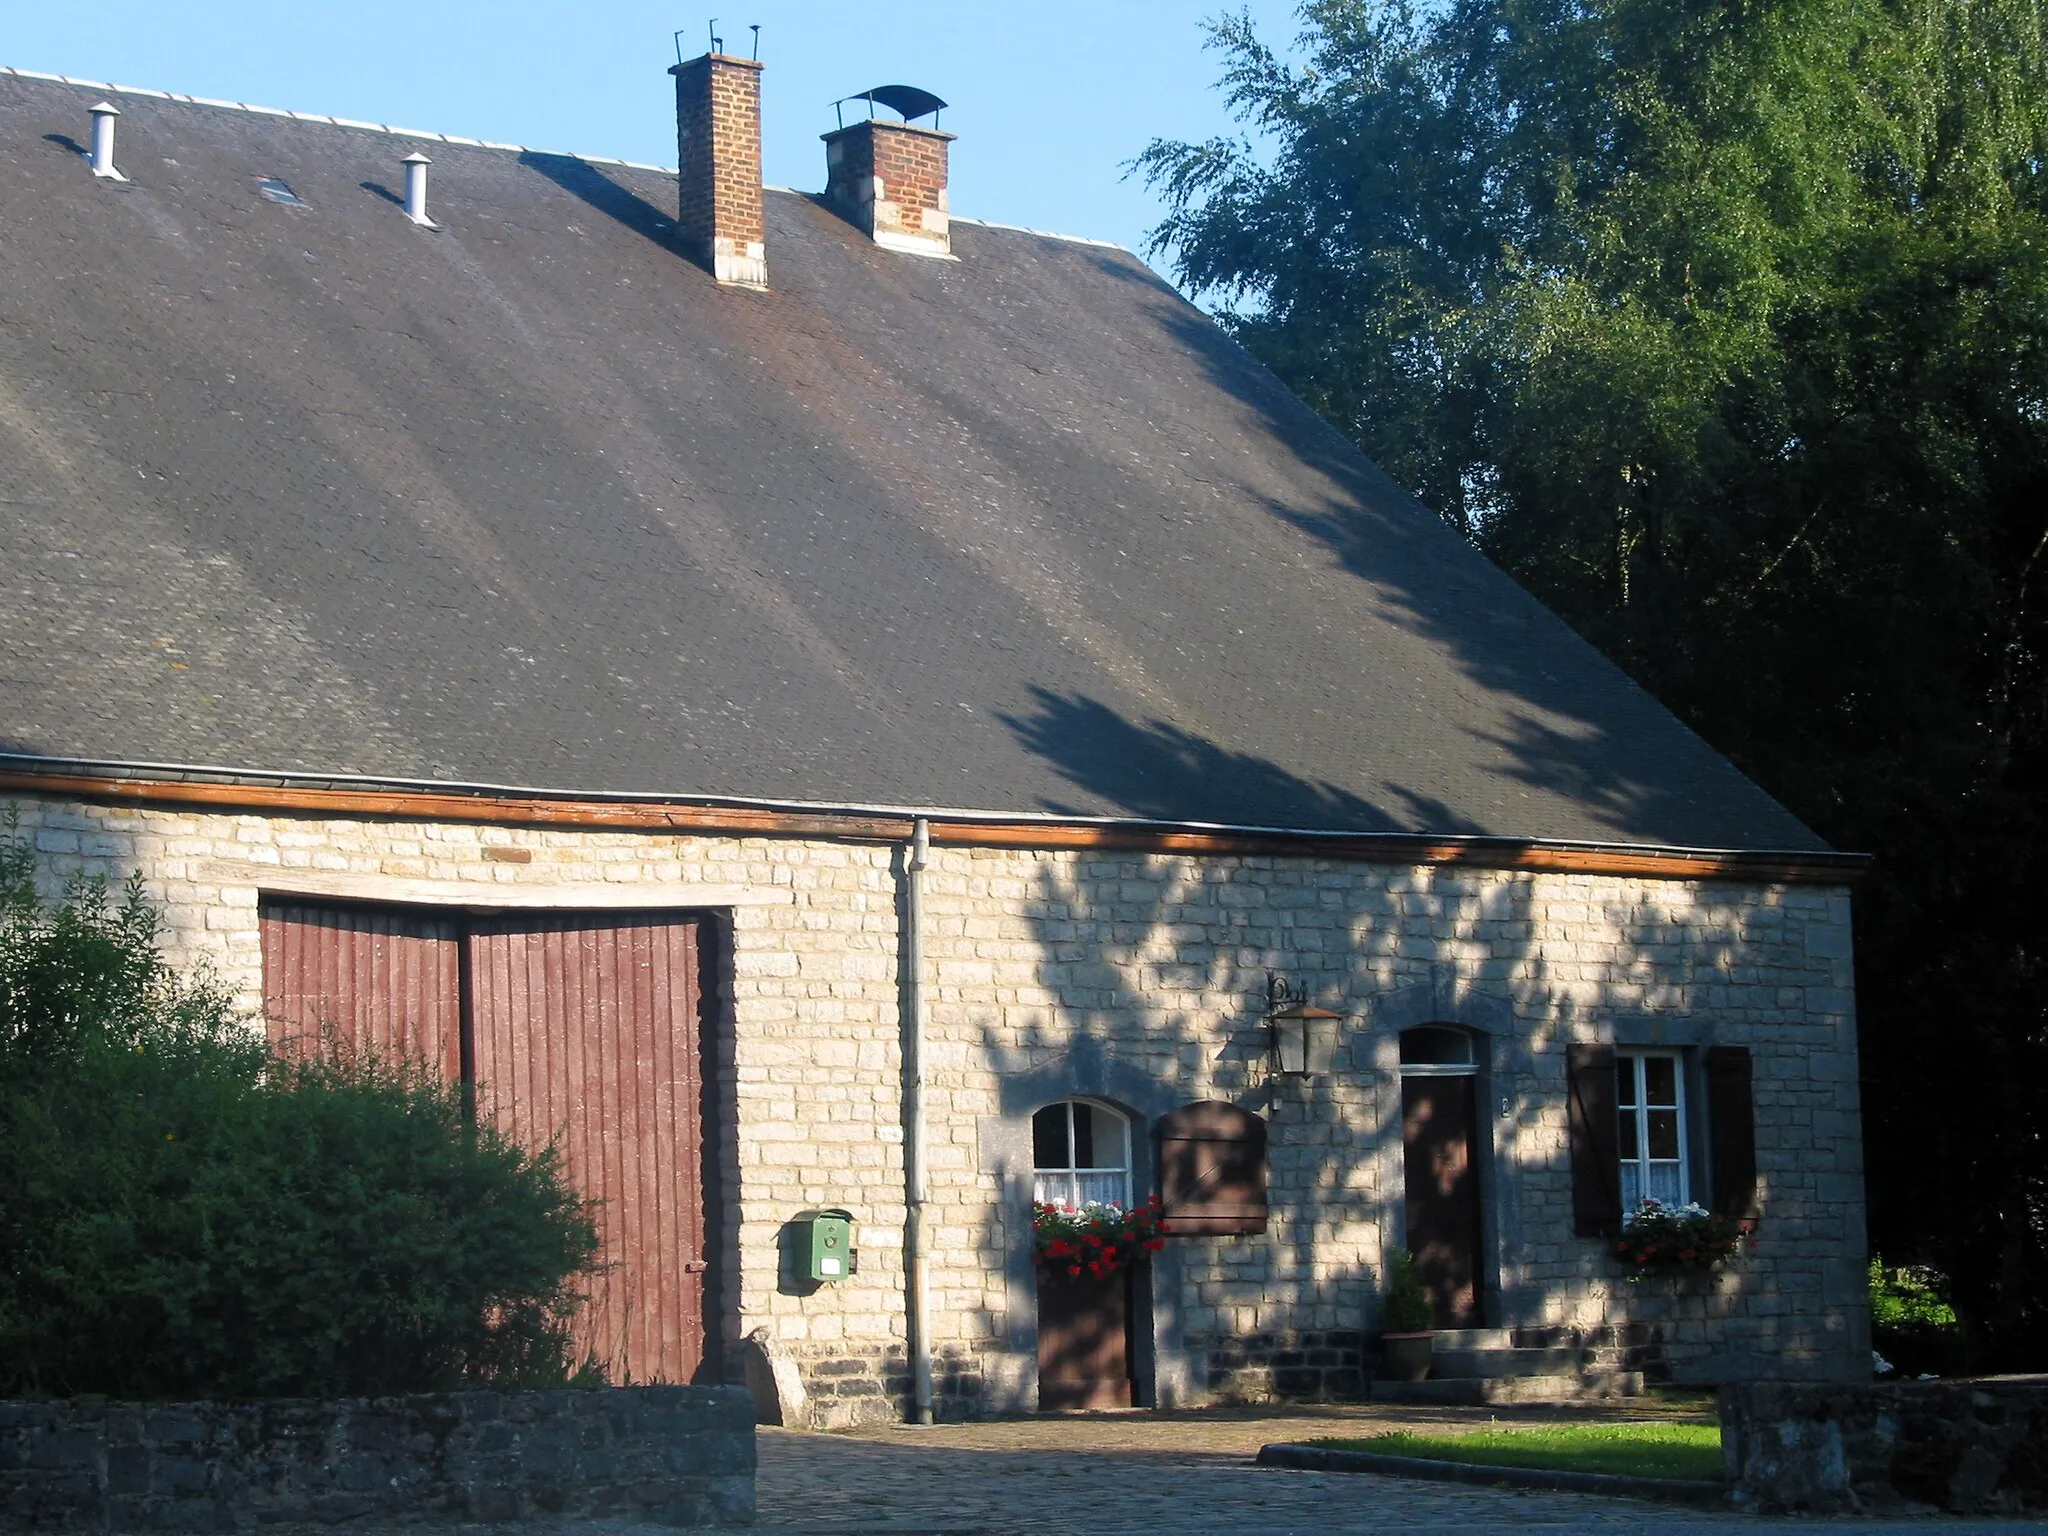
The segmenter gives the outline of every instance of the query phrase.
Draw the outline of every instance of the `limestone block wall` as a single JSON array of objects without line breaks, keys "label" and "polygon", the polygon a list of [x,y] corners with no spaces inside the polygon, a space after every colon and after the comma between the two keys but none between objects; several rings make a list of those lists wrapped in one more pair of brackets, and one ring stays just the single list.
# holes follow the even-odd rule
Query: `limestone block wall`
[{"label": "limestone block wall", "polygon": [[[1854,1375],[1868,1360],[1848,894],[1844,890],[1249,857],[940,848],[924,877],[935,1342],[947,1412],[1035,1402],[1035,1303],[1029,1249],[1030,1113],[1074,1094],[1121,1106],[1140,1126],[1192,1099],[1228,1098],[1269,1120],[1273,1219],[1263,1237],[1176,1239],[1153,1266],[1137,1354],[1147,1390],[1166,1403],[1231,1392],[1341,1393],[1355,1375],[1387,1249],[1402,1240],[1398,1031],[1422,1022],[1455,1022],[1480,1037],[1488,1323],[1615,1335],[1654,1326],[1681,1376]],[[23,798],[22,825],[50,874],[140,875],[180,960],[209,963],[254,1010],[261,986],[257,906],[261,891],[485,905],[705,907],[725,924],[729,972],[717,981],[730,1030],[720,1277],[726,1339],[765,1325],[803,1368],[819,1423],[897,1414],[907,1386],[900,990],[902,849],[858,843],[195,812]],[[1711,1282],[1624,1282],[1599,1242],[1572,1236],[1563,1068],[1568,1043],[1595,1040],[1697,1051],[1719,1042],[1753,1050],[1764,1217],[1757,1250]],[[1267,1076],[1263,1014],[1265,971],[1277,968],[1345,1017],[1332,1071],[1298,1083]],[[845,1206],[859,1221],[860,1271],[832,1286],[795,1284],[782,1249],[788,1219],[816,1206]]]}]

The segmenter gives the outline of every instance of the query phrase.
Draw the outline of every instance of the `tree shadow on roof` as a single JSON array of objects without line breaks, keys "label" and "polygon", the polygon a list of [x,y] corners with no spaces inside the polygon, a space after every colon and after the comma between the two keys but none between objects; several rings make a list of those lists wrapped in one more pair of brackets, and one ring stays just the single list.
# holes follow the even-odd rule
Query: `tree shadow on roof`
[{"label": "tree shadow on roof", "polygon": [[[1483,704],[1458,727],[1506,796],[1572,800],[1602,835],[1630,841],[1820,848],[1820,840],[1501,568],[1399,486],[1222,329],[1176,295],[1154,309],[1155,319],[1208,371],[1212,384],[1255,411],[1273,440],[1325,486],[1292,498],[1259,497],[1274,517],[1314,539],[1335,558],[1339,570],[1367,583],[1389,616],[1435,644]],[[1131,282],[1129,264],[1103,255],[1097,265]]]},{"label": "tree shadow on roof", "polygon": [[571,156],[525,150],[519,157],[520,164],[533,170],[616,222],[665,248],[673,248],[676,225],[674,218],[584,161]]},{"label": "tree shadow on roof", "polygon": [[1046,800],[1043,808],[1056,814],[1093,815],[1104,799],[1133,816],[1160,821],[1211,821],[1232,826],[1255,825],[1305,830],[1398,830],[1400,824],[1374,803],[1337,785],[1309,781],[1260,756],[1227,748],[1161,720],[1133,721],[1094,698],[1035,687],[1036,709],[1030,716],[999,715],[1020,741],[1096,802],[1091,807]]}]

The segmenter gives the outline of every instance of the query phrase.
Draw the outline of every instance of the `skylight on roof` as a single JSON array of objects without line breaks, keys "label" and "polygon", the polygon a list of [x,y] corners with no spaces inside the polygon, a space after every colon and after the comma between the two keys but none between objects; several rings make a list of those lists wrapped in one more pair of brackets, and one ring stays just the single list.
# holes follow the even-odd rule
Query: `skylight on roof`
[{"label": "skylight on roof", "polygon": [[258,177],[257,189],[264,198],[275,203],[297,207],[310,206],[293,191],[284,180],[272,177]]}]

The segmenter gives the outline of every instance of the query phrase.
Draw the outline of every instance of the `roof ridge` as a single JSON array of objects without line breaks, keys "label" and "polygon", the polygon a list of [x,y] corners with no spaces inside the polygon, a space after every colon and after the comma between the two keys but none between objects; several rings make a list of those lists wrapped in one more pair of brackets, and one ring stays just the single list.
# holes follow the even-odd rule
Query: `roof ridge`
[{"label": "roof ridge", "polygon": [[1098,238],[1046,230],[1033,227],[961,215],[951,215],[951,222],[972,224],[987,228],[1028,234],[1047,239],[1120,251],[1133,255],[1131,249],[1118,242]]},{"label": "roof ridge", "polygon": [[[517,153],[552,156],[594,165],[609,165],[670,175],[678,175],[678,168],[614,157],[561,151],[313,113],[93,80],[0,65],[0,75],[219,109],[387,134],[395,137]],[[1030,234],[1037,237],[1131,253],[1129,248],[1117,242],[954,214],[951,222],[974,224],[986,228]],[[763,190],[810,197],[796,189],[765,183]]]},{"label": "roof ridge", "polygon": [[0,72],[15,77],[219,109],[375,132],[403,138],[520,153],[543,155],[675,175],[678,168],[611,157],[544,149],[536,147],[293,110],[79,78],[0,65]]}]

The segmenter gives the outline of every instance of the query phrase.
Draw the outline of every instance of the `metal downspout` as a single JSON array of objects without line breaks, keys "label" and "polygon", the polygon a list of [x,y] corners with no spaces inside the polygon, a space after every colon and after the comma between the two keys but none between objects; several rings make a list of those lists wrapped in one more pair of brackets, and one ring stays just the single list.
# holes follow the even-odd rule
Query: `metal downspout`
[{"label": "metal downspout", "polygon": [[905,1090],[905,1154],[908,1211],[905,1242],[910,1311],[908,1343],[912,1369],[916,1423],[928,1425],[935,1422],[930,1334],[929,1291],[925,1247],[928,1182],[926,1151],[923,964],[921,879],[929,855],[929,822],[918,817],[906,861],[904,975],[901,985]]}]

